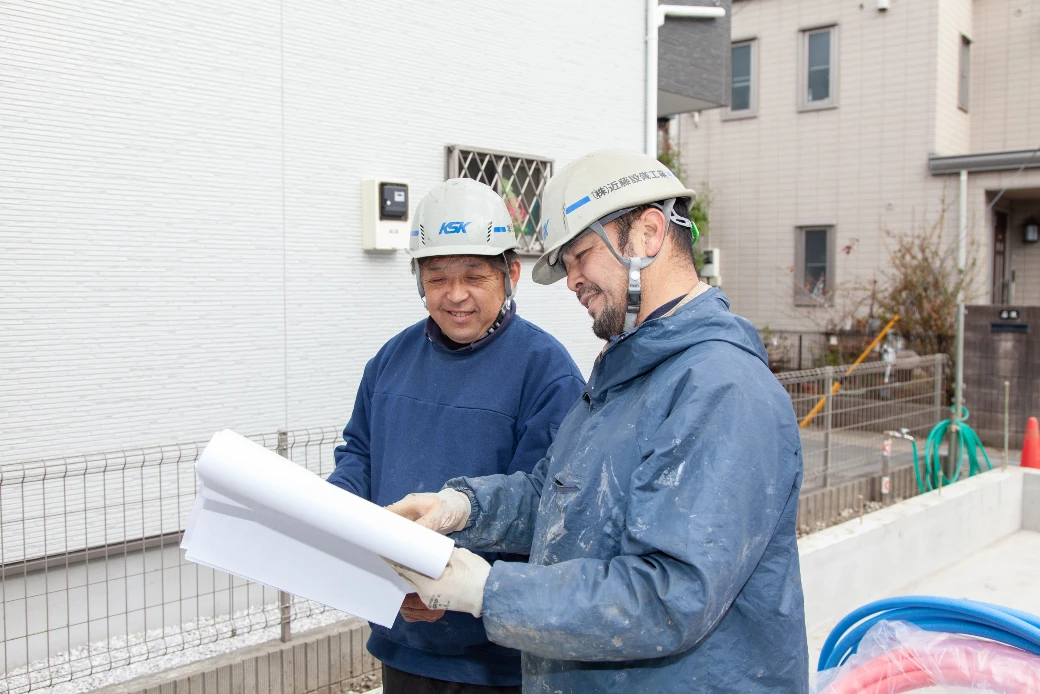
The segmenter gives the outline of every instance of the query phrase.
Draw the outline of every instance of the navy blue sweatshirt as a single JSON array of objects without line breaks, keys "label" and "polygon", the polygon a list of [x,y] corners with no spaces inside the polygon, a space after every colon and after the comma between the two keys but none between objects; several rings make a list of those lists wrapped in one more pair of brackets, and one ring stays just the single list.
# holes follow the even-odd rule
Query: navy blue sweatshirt
[{"label": "navy blue sweatshirt", "polygon": [[[328,482],[380,505],[388,505],[413,492],[437,492],[451,478],[529,472],[544,455],[565,415],[581,396],[584,379],[561,343],[533,324],[515,315],[513,306],[497,331],[473,344],[453,350],[431,319],[415,324],[388,341],[366,366],[349,423],[335,452],[336,467]],[[521,684],[520,652],[489,642],[481,620],[464,613],[450,612],[434,623],[395,621],[392,630],[373,624],[367,650],[375,657],[395,669],[437,679],[481,685],[516,686]],[[526,557],[484,553],[489,562],[502,558],[526,561]]]}]

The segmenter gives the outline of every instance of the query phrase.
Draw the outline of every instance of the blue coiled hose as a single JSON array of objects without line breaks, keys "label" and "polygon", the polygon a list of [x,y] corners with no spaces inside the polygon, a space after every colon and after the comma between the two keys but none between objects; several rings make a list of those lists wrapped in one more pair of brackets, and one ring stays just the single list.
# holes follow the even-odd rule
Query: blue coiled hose
[{"label": "blue coiled hose", "polygon": [[863,636],[873,625],[882,620],[900,620],[910,622],[925,630],[983,637],[1040,655],[1040,617],[1002,606],[978,601],[927,596],[906,596],[876,601],[854,610],[834,627],[823,646],[818,664],[819,671],[837,667],[856,651]]}]

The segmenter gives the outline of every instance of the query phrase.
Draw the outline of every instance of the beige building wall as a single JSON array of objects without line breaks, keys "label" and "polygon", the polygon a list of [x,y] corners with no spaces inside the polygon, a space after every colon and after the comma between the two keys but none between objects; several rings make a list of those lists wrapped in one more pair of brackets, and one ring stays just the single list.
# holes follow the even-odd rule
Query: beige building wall
[{"label": "beige building wall", "polygon": [[[1040,0],[977,0],[974,4],[974,28],[972,91],[972,151],[1040,148]],[[1012,301],[1019,304],[1040,305],[1040,244],[1025,244],[1022,239],[1022,226],[1029,217],[1040,219],[1040,169],[1026,169],[1016,176],[1014,171],[999,174],[977,174],[972,181],[976,190],[984,187],[997,192],[1006,184],[1009,190],[994,207],[1009,213],[1010,266],[1015,278]],[[992,283],[991,267],[986,267],[986,279]]]},{"label": "beige building wall", "polygon": [[[694,186],[711,191],[711,229],[704,246],[721,248],[722,284],[737,310],[760,327],[814,330],[840,319],[849,297],[870,284],[879,271],[879,259],[887,256],[885,230],[900,231],[939,216],[945,181],[928,176],[927,156],[933,149],[938,0],[894,1],[888,13],[877,12],[876,3],[807,2],[798,0],[757,0],[734,5],[733,40],[756,38],[758,50],[758,114],[755,118],[725,121],[722,109],[681,118],[680,139],[686,178]],[[796,228],[809,225],[834,225],[836,245],[834,283],[838,288],[833,307],[802,308],[794,304]],[[831,23],[838,25],[837,109],[805,112],[798,111],[799,32]],[[946,191],[947,204],[955,202],[956,184]]]},{"label": "beige building wall", "polygon": [[[1040,220],[1040,199],[1036,198],[1037,191],[1033,191],[1034,197],[1030,199],[1013,199],[1009,201],[1010,243],[1011,268],[1014,279],[1012,286],[1012,303],[1031,305],[1040,305],[1040,265],[1040,243],[1025,244],[1022,239],[1022,228],[1026,220],[1030,218]],[[1040,186],[1040,174],[1034,177],[1035,184]]]},{"label": "beige building wall", "polygon": [[[1016,175],[1016,171],[971,173],[968,179],[968,206],[967,223],[969,231],[968,262],[975,262],[975,275],[967,303],[990,303],[992,299],[993,275],[993,211],[998,210],[1009,214],[1008,236],[1010,269],[1014,274],[1012,303],[1023,305],[1040,305],[1040,243],[1028,244],[1023,242],[1022,224],[1031,216],[1040,219],[1040,169],[1027,169]],[[956,239],[958,175],[932,177],[935,181],[943,181],[950,196],[947,237],[951,242]],[[1006,191],[994,205],[990,205],[997,193],[1006,187]]]},{"label": "beige building wall", "polygon": [[976,0],[974,4],[971,127],[971,151],[977,152],[1040,147],[1040,3],[1036,0]]},{"label": "beige building wall", "polygon": [[[988,102],[1015,100],[1003,90],[1023,89],[1021,101],[1032,105],[1040,96],[1040,67],[1023,68],[1015,78],[1001,76],[1019,42],[1030,45],[1027,58],[1040,65],[1040,30],[1032,19],[1032,38],[1018,37],[1019,29],[1007,41],[999,34],[1000,16],[1037,16],[1040,0],[892,0],[888,12],[879,12],[875,2],[837,3],[818,0],[745,0],[734,3],[733,40],[757,40],[757,117],[731,120],[723,109],[679,117],[680,144],[687,183],[711,195],[711,229],[703,244],[721,249],[722,285],[737,311],[763,329],[818,330],[836,325],[875,280],[883,283],[893,242],[886,233],[914,232],[943,218],[943,237],[952,250],[957,240],[959,177],[930,174],[929,156],[998,149],[1040,145],[1039,108],[1022,107],[1022,116],[999,118],[993,130],[1017,129],[1018,133],[989,141],[977,124],[997,110]],[[990,301],[993,233],[987,204],[1001,187],[1040,188],[1040,170],[1028,169],[1012,179],[1014,172],[971,174],[968,189],[969,249],[978,266],[974,300]],[[837,108],[802,113],[798,108],[799,32],[833,23],[838,27]],[[833,224],[835,231],[834,297],[830,305],[807,307],[795,305],[796,233],[800,226]],[[971,90],[968,113],[958,107],[961,35],[972,40]],[[1022,248],[1020,223],[1011,220],[1012,268],[1035,256],[1040,248]],[[1038,292],[1017,271],[1016,300]],[[1010,197],[997,204],[1009,209],[1022,206]],[[996,52],[1010,41],[999,61]]]},{"label": "beige building wall", "polygon": [[[1022,226],[1029,217],[1040,221],[1040,199],[1034,197],[1030,199],[1013,199],[1008,203],[1011,241],[1010,245],[1011,267],[1014,279],[1012,286],[1012,303],[1040,306],[1040,274],[1037,270],[1040,266],[1040,243],[1025,244],[1022,240]],[[1040,179],[1036,182],[1040,186]]]},{"label": "beige building wall", "polygon": [[[1040,0],[940,0],[936,101],[936,153],[942,155],[1040,148]],[[1018,304],[1040,305],[1040,244],[1023,243],[1022,225],[1030,217],[1040,219],[1040,170],[1030,168],[1022,171],[970,173],[968,189],[968,225],[974,232],[974,243],[969,250],[969,256],[977,259],[978,269],[971,302],[989,303],[993,286],[993,209],[1008,214],[1009,268],[1014,278],[1011,301]],[[971,83],[968,113],[956,108],[959,67],[959,33],[971,39]],[[944,178],[956,204],[957,176]],[[1006,187],[1006,192],[988,209],[995,196]],[[969,139],[964,141],[963,125],[968,124]]]},{"label": "beige building wall", "polygon": [[930,30],[936,34],[932,44],[936,47],[934,116],[935,120],[935,139],[932,152],[941,155],[969,152],[971,136],[971,94],[969,93],[968,110],[962,110],[959,103],[962,36],[971,42],[971,49],[974,53],[972,0],[937,0],[937,25]]}]

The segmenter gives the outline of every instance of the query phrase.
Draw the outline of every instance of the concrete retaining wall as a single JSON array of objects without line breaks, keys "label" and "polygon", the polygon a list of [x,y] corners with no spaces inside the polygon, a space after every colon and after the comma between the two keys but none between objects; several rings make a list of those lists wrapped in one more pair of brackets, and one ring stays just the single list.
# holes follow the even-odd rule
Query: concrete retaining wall
[{"label": "concrete retaining wall", "polygon": [[[807,627],[810,631],[833,624],[851,610],[947,567],[1023,527],[1024,518],[1034,527],[1040,526],[1040,472],[1010,468],[1005,472],[996,470],[961,481],[942,490],[918,496],[887,508],[804,537],[799,542],[802,578],[805,594]],[[1023,490],[1028,490],[1027,511],[1023,513]]]},{"label": "concrete retaining wall", "polygon": [[365,621],[352,619],[296,635],[288,642],[270,641],[212,658],[98,690],[98,694],[340,694],[352,691],[368,691],[379,683],[379,663],[364,649],[371,629]]},{"label": "concrete retaining wall", "polygon": [[1040,532],[1040,470],[1022,469],[1023,475],[1022,529]]}]

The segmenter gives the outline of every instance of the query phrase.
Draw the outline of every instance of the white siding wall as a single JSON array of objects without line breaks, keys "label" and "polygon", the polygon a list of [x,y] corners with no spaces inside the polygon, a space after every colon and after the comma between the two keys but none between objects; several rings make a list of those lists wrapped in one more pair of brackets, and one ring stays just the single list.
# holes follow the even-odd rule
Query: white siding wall
[{"label": "white siding wall", "polygon": [[[0,462],[205,438],[225,426],[245,433],[346,423],[364,365],[386,339],[424,315],[404,253],[379,257],[360,250],[360,179],[383,174],[410,180],[413,206],[429,186],[444,178],[444,145],[455,143],[554,157],[558,167],[592,149],[613,146],[641,149],[643,133],[643,10],[641,4],[617,0],[589,9],[560,3],[549,13],[535,3],[350,3],[316,0],[193,2],[13,2],[0,9]],[[518,300],[521,313],[560,337],[587,374],[600,343],[590,334],[588,318],[564,286],[538,287],[530,281],[528,261]]]}]

